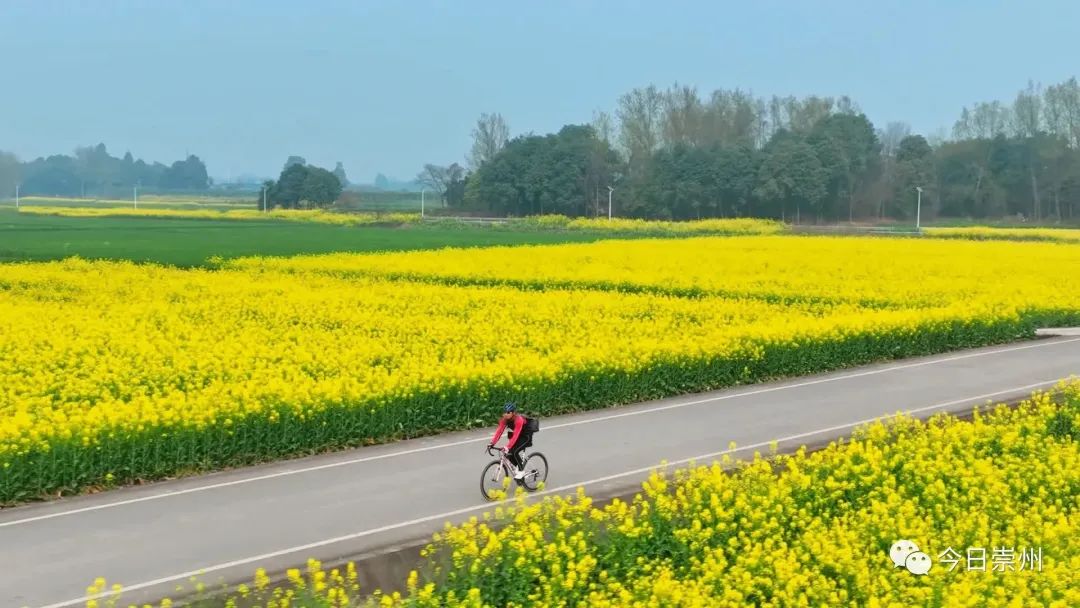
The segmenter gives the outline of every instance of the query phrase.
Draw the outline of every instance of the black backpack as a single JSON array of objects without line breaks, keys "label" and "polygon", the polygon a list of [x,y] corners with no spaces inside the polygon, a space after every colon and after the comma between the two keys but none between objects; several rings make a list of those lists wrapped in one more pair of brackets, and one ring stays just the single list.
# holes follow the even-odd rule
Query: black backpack
[{"label": "black backpack", "polygon": [[530,417],[526,416],[526,422],[523,428],[523,431],[532,434],[540,431],[538,418]]}]

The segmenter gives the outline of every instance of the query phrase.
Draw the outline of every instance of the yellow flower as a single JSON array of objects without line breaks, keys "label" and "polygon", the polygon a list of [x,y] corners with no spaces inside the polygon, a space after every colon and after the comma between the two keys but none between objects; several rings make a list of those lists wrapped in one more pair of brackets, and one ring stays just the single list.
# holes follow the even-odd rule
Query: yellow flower
[{"label": "yellow flower", "polygon": [[270,585],[270,580],[264,568],[258,568],[255,573],[254,584],[255,589],[261,591],[266,589]]}]

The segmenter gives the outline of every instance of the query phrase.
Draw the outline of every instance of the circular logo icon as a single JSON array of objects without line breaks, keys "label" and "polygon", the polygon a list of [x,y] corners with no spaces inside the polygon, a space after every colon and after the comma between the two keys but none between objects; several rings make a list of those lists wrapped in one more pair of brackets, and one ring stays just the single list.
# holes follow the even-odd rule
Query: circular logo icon
[{"label": "circular logo icon", "polygon": [[905,563],[905,567],[913,574],[918,575],[926,575],[930,570],[932,566],[932,562],[928,554],[920,551],[915,551],[907,556]]}]

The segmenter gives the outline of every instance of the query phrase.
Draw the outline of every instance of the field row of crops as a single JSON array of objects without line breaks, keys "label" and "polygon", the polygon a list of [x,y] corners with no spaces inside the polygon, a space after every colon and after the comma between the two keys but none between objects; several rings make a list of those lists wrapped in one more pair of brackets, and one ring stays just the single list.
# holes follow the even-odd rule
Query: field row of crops
[{"label": "field row of crops", "polygon": [[[71,261],[0,265],[0,474],[0,504],[302,453],[493,423],[493,404],[512,397],[539,414],[547,415],[848,366],[888,358],[932,353],[1032,336],[1036,326],[1080,323],[1080,248],[1038,243],[746,237],[602,242],[597,244],[389,255],[238,261],[216,270],[183,270],[125,263]],[[911,273],[893,272],[896,259],[910,262]]]},{"label": "field row of crops", "polygon": [[[246,220],[291,220],[343,226],[362,226],[375,224],[404,226],[420,224],[422,218],[420,213],[373,213],[369,212],[347,213],[319,210],[298,210],[276,209],[265,212],[255,209],[198,209],[79,207],[47,206],[30,206],[19,211],[26,214],[92,218],[113,217],[122,218]],[[754,219],[719,219],[690,222],[671,222],[624,219],[569,218],[555,215],[515,219],[489,226],[494,229],[509,229],[519,231],[562,231],[598,232],[650,236],[770,234],[784,232],[784,227],[780,222]],[[475,228],[476,224],[456,218],[429,218],[426,226]]]},{"label": "field row of crops", "polygon": [[24,214],[90,218],[114,217],[121,218],[192,219],[255,221],[278,220],[298,221],[343,226],[361,226],[377,224],[397,225],[420,222],[420,214],[396,213],[381,214],[367,213],[347,214],[316,210],[296,210],[276,209],[265,212],[255,209],[187,209],[150,208],[42,207],[26,207],[19,211]]},{"label": "field row of crops", "polygon": [[974,301],[1004,308],[1075,311],[1080,287],[1080,248],[1047,243],[1012,244],[959,241],[827,237],[749,236],[735,239],[701,237],[675,240],[604,241],[586,244],[416,251],[375,254],[338,254],[269,258],[241,258],[224,263],[228,269],[252,271],[283,271],[339,277],[403,278],[452,285],[505,285],[533,289],[563,288],[642,292],[691,296],[754,298],[783,303],[794,302],[848,303],[898,309],[922,308]]},{"label": "field row of crops", "polygon": [[[1067,607],[1080,605],[1080,390],[1080,381],[1061,385],[1055,399],[1043,392],[1015,409],[1000,407],[966,422],[943,416],[924,423],[902,417],[859,429],[850,442],[836,443],[822,451],[737,463],[710,463],[676,471],[673,476],[654,474],[630,503],[616,501],[598,508],[580,491],[576,499],[552,498],[533,504],[518,503],[444,530],[424,552],[426,566],[405,580],[404,593],[363,595],[354,565],[328,571],[311,561],[306,571],[290,570],[286,584],[273,586],[263,570],[229,599],[206,600],[201,606],[241,605],[262,608],[297,606],[470,607],[578,606],[607,607],[834,606]],[[928,572],[896,566],[895,546],[914,545],[926,556]],[[103,580],[94,589],[107,590]]]},{"label": "field row of crops", "polygon": [[1080,243],[1080,229],[1052,228],[1003,228],[971,226],[969,227],[933,227],[924,229],[927,234],[936,238],[951,238],[985,240],[1053,241],[1073,242]]},{"label": "field row of crops", "polygon": [[[254,208],[241,209],[234,203],[147,201],[144,208],[133,208],[130,201],[100,201],[100,205],[57,202],[52,199],[41,199],[36,206],[22,207],[21,213],[70,217],[249,220],[293,220],[343,226],[386,225],[415,225],[421,222],[421,214],[412,212],[377,213],[373,212],[347,213],[319,210],[289,210],[279,209],[263,212]],[[512,219],[487,226],[491,229],[574,231],[661,237],[706,235],[779,234],[788,230],[781,222],[748,218],[736,219],[710,219],[681,222],[616,218],[571,218],[555,215]],[[1045,228],[1005,228],[971,226],[967,227],[931,227],[923,229],[923,234],[930,237],[952,239],[1080,242],[1080,230]],[[454,226],[475,228],[476,224],[462,221],[456,218],[430,218],[426,224],[443,227]]]},{"label": "field row of crops", "polygon": [[[141,207],[184,210],[198,210],[202,209],[219,210],[255,207],[254,196],[249,199],[238,197],[203,196],[160,195],[139,193],[137,204]],[[135,201],[134,197],[121,199],[110,198],[49,197],[43,196],[24,196],[20,198],[21,211],[42,208],[94,208],[106,211],[111,210],[122,211],[125,207],[130,209]]]}]

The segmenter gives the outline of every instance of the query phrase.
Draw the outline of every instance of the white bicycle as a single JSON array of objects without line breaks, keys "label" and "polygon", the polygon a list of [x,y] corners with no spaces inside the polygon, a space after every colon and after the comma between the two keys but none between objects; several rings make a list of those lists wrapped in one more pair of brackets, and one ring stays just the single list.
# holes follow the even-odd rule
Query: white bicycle
[{"label": "white bicycle", "polygon": [[547,480],[548,470],[548,463],[546,458],[541,452],[533,452],[524,458],[525,475],[520,479],[514,479],[516,468],[510,461],[505,450],[489,446],[487,450],[488,454],[499,457],[486,465],[482,473],[481,486],[481,492],[485,499],[489,501],[496,500],[499,496],[498,492],[505,492],[508,485],[508,480],[513,480],[530,492],[534,492]]}]

